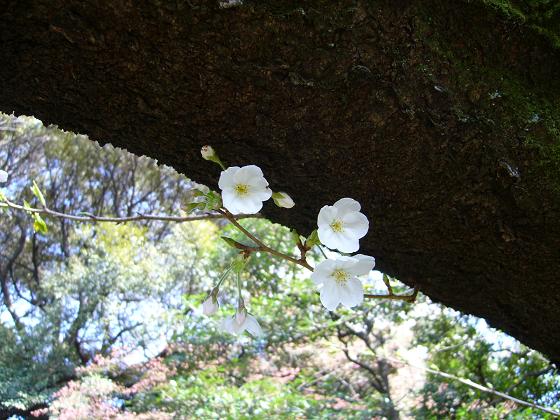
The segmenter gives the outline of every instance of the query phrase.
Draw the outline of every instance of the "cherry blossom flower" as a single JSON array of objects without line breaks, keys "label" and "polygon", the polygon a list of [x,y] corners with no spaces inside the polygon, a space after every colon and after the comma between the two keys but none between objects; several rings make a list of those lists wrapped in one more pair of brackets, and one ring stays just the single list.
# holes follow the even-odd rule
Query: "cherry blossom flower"
[{"label": "cherry blossom flower", "polygon": [[4,183],[7,182],[8,178],[8,173],[6,171],[0,170],[0,183]]},{"label": "cherry blossom flower", "polygon": [[295,204],[293,200],[287,193],[283,192],[276,192],[272,194],[272,198],[277,206],[279,207],[286,208],[290,208],[294,207]]},{"label": "cherry blossom flower", "polygon": [[363,300],[364,293],[361,281],[358,278],[358,276],[366,275],[372,270],[375,265],[375,258],[359,254],[352,257],[340,257],[335,260],[328,259],[318,264],[315,268],[311,276],[312,281],[320,288],[320,299],[323,305],[330,311],[335,310],[340,303],[349,308],[359,305]]},{"label": "cherry blossom flower", "polygon": [[252,336],[257,337],[262,335],[262,330],[258,322],[255,317],[248,313],[242,303],[238,308],[235,315],[232,317],[227,318],[223,320],[220,327],[224,331],[232,334],[239,335],[243,333],[246,329]]},{"label": "cherry blossom flower", "polygon": [[356,252],[359,248],[359,239],[366,235],[369,228],[369,222],[365,215],[360,212],[361,206],[357,201],[350,198],[343,198],[335,202],[333,206],[326,206],[322,207],[318,215],[318,235],[321,242],[329,248],[338,250],[345,253],[349,253]]},{"label": "cherry blossom flower", "polygon": [[219,186],[222,191],[222,199],[224,207],[231,212],[235,214],[253,214],[259,212],[263,206],[263,202],[271,198],[272,192],[268,187],[268,183],[264,177],[261,169],[255,165],[250,165],[242,167],[230,167],[220,173]]}]

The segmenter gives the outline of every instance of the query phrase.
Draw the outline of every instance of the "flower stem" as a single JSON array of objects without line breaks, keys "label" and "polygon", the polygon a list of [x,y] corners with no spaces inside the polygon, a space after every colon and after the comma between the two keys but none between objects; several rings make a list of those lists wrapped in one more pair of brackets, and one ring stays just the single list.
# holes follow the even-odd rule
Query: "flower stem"
[{"label": "flower stem", "polygon": [[241,273],[237,272],[237,280],[238,298],[240,303],[242,300],[241,292],[240,279],[240,274]]},{"label": "flower stem", "polygon": [[231,271],[232,270],[232,266],[230,263],[230,265],[226,270],[221,276],[216,286],[214,287],[218,288],[220,287],[222,283],[227,277]]},{"label": "flower stem", "polygon": [[316,246],[319,248],[319,249],[321,253],[325,259],[329,259],[328,258],[324,250],[323,251],[323,247],[319,245]]},{"label": "flower stem", "polygon": [[[309,264],[304,257],[301,259],[297,259],[267,246],[239,223],[229,211],[226,208],[217,210],[221,214],[246,236],[254,242],[258,246],[254,247],[245,246],[240,244],[238,245],[242,247],[242,252],[249,253],[261,251],[261,252],[265,252],[303,267],[313,272],[313,268]],[[417,296],[418,290],[416,287],[411,295],[396,295],[392,293],[379,295],[380,294],[364,294],[364,298],[369,299],[399,300],[413,303]],[[326,258],[327,258],[321,246],[318,247]]]},{"label": "flower stem", "polygon": [[237,221],[233,215],[226,209],[221,209],[217,211],[222,214],[239,230],[250,239],[258,246],[254,247],[246,247],[244,252],[259,252],[257,251],[265,252],[293,263],[301,266],[309,270],[309,271],[313,271],[313,269],[309,263],[304,259],[297,259],[291,256],[287,255],[267,246],[250,232],[241,225]]}]

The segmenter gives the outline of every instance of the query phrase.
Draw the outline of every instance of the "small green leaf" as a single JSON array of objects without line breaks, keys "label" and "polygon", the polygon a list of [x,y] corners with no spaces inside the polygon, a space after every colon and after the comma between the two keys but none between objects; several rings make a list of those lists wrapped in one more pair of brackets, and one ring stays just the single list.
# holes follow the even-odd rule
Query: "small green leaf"
[{"label": "small green leaf", "polygon": [[31,206],[31,205],[25,200],[23,201],[24,205],[24,210],[28,211],[33,208]]},{"label": "small green leaf", "polygon": [[39,214],[35,213],[32,216],[34,220],[33,227],[35,232],[37,232],[43,234],[47,234],[48,232],[48,228],[46,223],[42,217]]},{"label": "small green leaf", "polygon": [[205,207],[205,203],[201,202],[197,203],[188,203],[186,209],[187,213],[191,213],[195,210],[198,209],[203,210]]},{"label": "small green leaf", "polygon": [[221,196],[215,192],[211,191],[206,194],[205,199],[205,210],[209,211],[219,209],[222,205]]},{"label": "small green leaf", "polygon": [[296,244],[300,243],[300,235],[295,229],[291,229],[290,232],[294,241]]},{"label": "small green leaf", "polygon": [[221,239],[222,239],[229,245],[235,248],[240,249],[245,249],[248,247],[228,237],[222,236]]},{"label": "small green leaf", "polygon": [[196,190],[195,188],[192,192],[193,197],[199,197],[207,195],[202,191],[197,189]]},{"label": "small green leaf", "polygon": [[310,249],[311,248],[316,245],[318,245],[321,243],[319,239],[317,230],[314,230],[309,236],[306,241],[305,244],[306,247]]},{"label": "small green leaf", "polygon": [[34,181],[33,180],[33,185],[31,188],[32,191],[35,196],[39,200],[43,207],[46,207],[46,201],[36,182]]}]

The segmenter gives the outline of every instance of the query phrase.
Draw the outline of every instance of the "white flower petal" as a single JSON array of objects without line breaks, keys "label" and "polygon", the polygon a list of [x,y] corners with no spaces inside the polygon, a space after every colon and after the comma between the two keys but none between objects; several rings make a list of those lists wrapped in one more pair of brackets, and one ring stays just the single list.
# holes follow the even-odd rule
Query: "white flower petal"
[{"label": "white flower petal", "polygon": [[245,324],[243,323],[241,324],[236,321],[235,317],[233,317],[232,320],[233,333],[236,334],[242,334],[245,330]]},{"label": "white flower petal", "polygon": [[318,230],[318,236],[321,243],[329,248],[336,249],[338,244],[338,235],[329,227],[320,227]]},{"label": "white flower petal", "polygon": [[[265,182],[264,177],[262,170],[258,166],[254,165],[248,165],[240,168],[234,175],[234,182],[249,185],[254,185],[259,182],[262,178]],[[268,185],[268,183],[265,184]]]},{"label": "white flower petal", "polygon": [[247,311],[244,309],[240,311],[236,311],[235,318],[235,323],[236,323],[240,326],[241,326],[245,323],[247,316]]},{"label": "white flower petal", "polygon": [[342,252],[347,253],[352,253],[358,251],[359,247],[359,240],[350,234],[344,233],[340,234],[336,234],[336,245],[331,248],[335,248]]},{"label": "white flower petal", "polygon": [[339,288],[336,282],[332,280],[328,280],[323,283],[323,287],[320,292],[320,299],[323,305],[330,311],[334,311],[340,302]]},{"label": "white flower petal", "polygon": [[258,189],[262,190],[267,188],[269,184],[264,177],[261,176],[260,178],[254,178],[250,179],[245,183],[254,189]]},{"label": "white flower petal", "polygon": [[221,172],[218,184],[220,189],[223,190],[229,188],[233,188],[235,184],[234,177],[236,173],[241,169],[235,165],[234,167],[230,167],[226,169],[227,170]]},{"label": "white flower petal", "polygon": [[358,260],[356,259],[352,256],[341,256],[336,259],[336,263],[337,267],[347,271],[351,269],[357,264]]},{"label": "white flower petal", "polygon": [[229,189],[224,189],[222,192],[222,200],[224,203],[228,202],[233,204],[234,201],[236,201],[236,197],[237,198],[233,190],[228,188]]},{"label": "white flower petal", "polygon": [[361,238],[367,234],[369,227],[369,222],[367,218],[364,214],[357,212],[352,212],[345,214],[342,218],[344,229],[346,231],[350,231],[357,239]]},{"label": "white flower petal", "polygon": [[249,197],[242,200],[236,200],[236,206],[239,211],[236,213],[251,214],[257,213],[263,208],[263,202],[257,198]]},{"label": "white flower petal", "polygon": [[223,319],[220,324],[220,329],[226,332],[231,334],[235,334],[234,319],[229,317],[224,319]]},{"label": "white flower petal", "polygon": [[349,212],[359,212],[361,208],[360,204],[356,200],[349,198],[343,198],[334,203],[334,207],[336,207],[338,211],[338,214],[341,216]]},{"label": "white flower petal", "polygon": [[341,303],[345,306],[349,308],[359,305],[363,300],[364,293],[362,283],[356,278],[350,278],[345,285],[339,287],[339,294]]},{"label": "white flower petal", "polygon": [[257,337],[263,335],[263,333],[262,329],[260,325],[254,316],[248,314],[245,323],[245,327],[250,334],[254,337]]},{"label": "white flower petal", "polygon": [[265,201],[271,198],[272,194],[272,190],[269,188],[258,188],[254,190],[254,193],[252,190],[250,195],[261,201]]},{"label": "white flower petal", "polygon": [[315,267],[313,272],[311,276],[312,281],[317,285],[322,285],[325,281],[325,280],[329,278],[336,265],[336,261],[332,260],[324,260]]},{"label": "white flower petal", "polygon": [[237,198],[233,192],[227,191],[222,192],[222,199],[224,207],[233,214],[237,214],[244,213],[242,206],[242,203]]},{"label": "white flower petal", "polygon": [[357,260],[355,265],[349,269],[354,275],[358,276],[367,275],[374,268],[375,264],[375,259],[374,257],[358,254],[352,257]]},{"label": "white flower petal", "polygon": [[336,217],[338,213],[337,209],[332,206],[323,206],[319,212],[318,217],[318,221],[317,221],[319,229],[324,228],[329,228],[331,223]]},{"label": "white flower petal", "polygon": [[0,183],[3,183],[7,182],[8,178],[8,173],[6,171],[2,170],[0,170]]}]

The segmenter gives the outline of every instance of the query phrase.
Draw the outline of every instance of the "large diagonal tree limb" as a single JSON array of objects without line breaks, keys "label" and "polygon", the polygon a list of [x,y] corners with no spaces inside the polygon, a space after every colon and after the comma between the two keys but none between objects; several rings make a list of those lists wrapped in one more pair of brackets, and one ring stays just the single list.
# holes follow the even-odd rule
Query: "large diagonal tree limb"
[{"label": "large diagonal tree limb", "polygon": [[362,242],[362,252],[376,256],[380,269],[418,288],[435,300],[481,317],[560,362],[560,141],[559,137],[560,59],[557,29],[560,18],[553,7],[525,10],[531,2],[480,0],[406,0],[258,1],[224,9],[212,1],[7,0],[0,11],[0,110],[34,115],[46,122],[158,159],[197,180],[214,186],[218,170],[199,156],[200,145],[213,144],[227,164],[259,164],[275,189],[288,191],[297,203],[294,210],[263,209],[273,220],[297,227],[303,235],[313,230],[319,208],[347,195],[360,201],[371,222],[370,234]]}]

